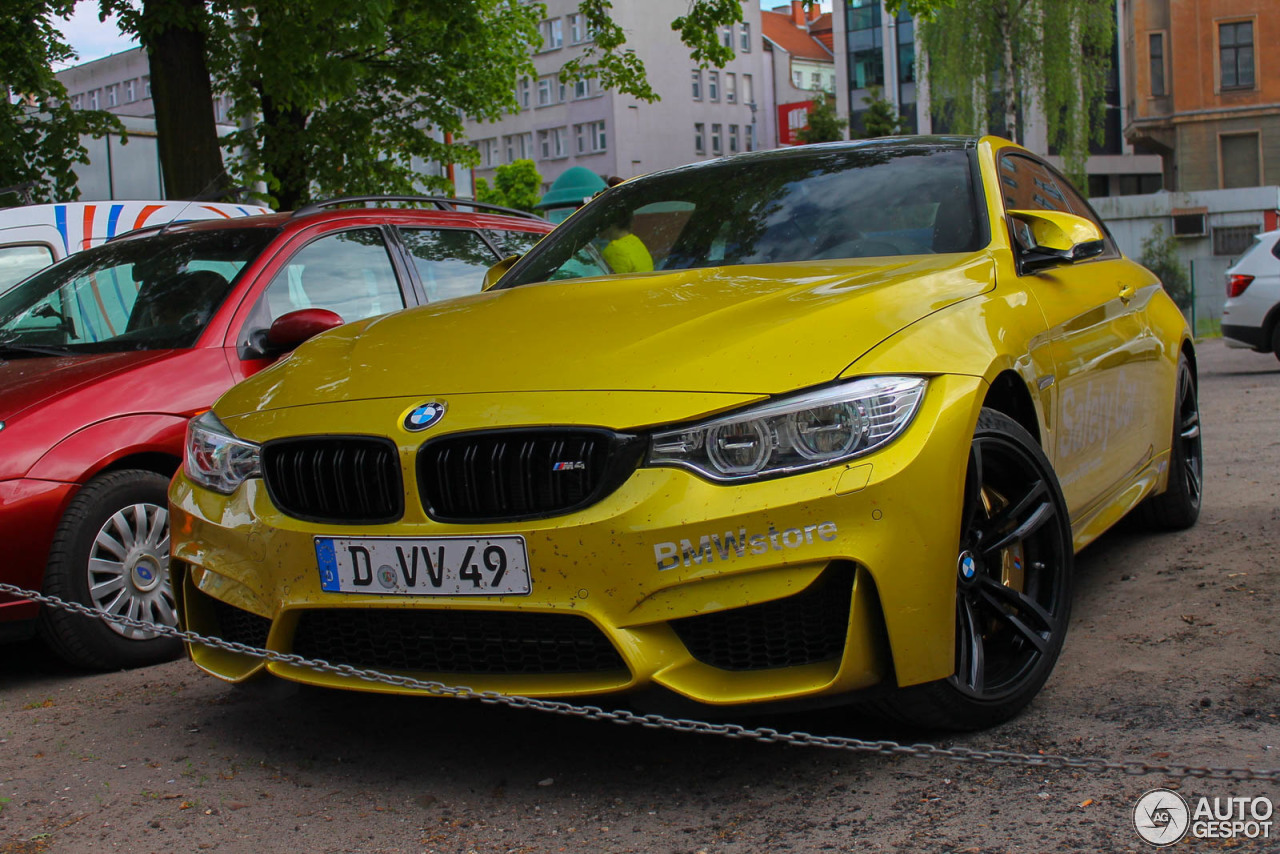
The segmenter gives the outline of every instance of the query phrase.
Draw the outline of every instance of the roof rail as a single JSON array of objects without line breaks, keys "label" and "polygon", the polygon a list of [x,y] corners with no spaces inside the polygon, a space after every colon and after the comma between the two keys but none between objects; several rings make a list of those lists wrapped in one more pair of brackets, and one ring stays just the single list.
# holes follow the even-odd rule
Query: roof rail
[{"label": "roof rail", "polygon": [[335,198],[310,203],[293,212],[291,216],[296,217],[313,214],[328,208],[346,204],[364,204],[367,208],[378,202],[414,202],[434,204],[439,210],[455,210],[460,206],[497,213],[545,222],[544,218],[532,213],[511,208],[464,199],[434,196],[406,195],[367,195]]}]

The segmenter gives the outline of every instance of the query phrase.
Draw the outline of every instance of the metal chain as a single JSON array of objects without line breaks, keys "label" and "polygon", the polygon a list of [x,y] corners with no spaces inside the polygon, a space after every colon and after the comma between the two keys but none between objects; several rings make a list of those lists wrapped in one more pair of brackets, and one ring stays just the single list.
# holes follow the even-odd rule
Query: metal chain
[{"label": "metal chain", "polygon": [[1087,756],[1081,757],[940,746],[925,743],[905,744],[888,740],[871,741],[842,736],[821,736],[799,731],[784,732],[768,727],[749,728],[736,724],[721,724],[620,710],[608,711],[600,707],[497,693],[409,677],[268,650],[111,613],[0,582],[0,591],[78,614],[180,640],[271,661],[437,695],[615,723],[682,732],[718,735],[732,738],[887,755],[946,758],[953,761],[1057,769],[1083,770],[1098,773],[1121,772],[1132,776],[1157,774],[1169,777],[1280,783],[1280,770],[1165,764],[1154,765],[1138,761],[1119,761]]}]

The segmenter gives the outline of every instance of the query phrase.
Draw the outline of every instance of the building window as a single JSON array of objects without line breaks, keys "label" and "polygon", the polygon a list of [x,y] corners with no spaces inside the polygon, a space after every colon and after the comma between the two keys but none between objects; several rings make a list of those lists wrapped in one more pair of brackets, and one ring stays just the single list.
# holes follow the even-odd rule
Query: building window
[{"label": "building window", "polygon": [[1152,96],[1163,96],[1167,94],[1165,79],[1164,46],[1164,33],[1150,33],[1149,38],[1150,90]]},{"label": "building window", "polygon": [[718,123],[714,123],[711,127],[711,150],[714,155],[720,155],[722,152],[722,125]]},{"label": "building window", "polygon": [[114,107],[118,105],[118,94],[119,88],[118,84],[113,84],[105,88],[106,96],[106,107]]},{"label": "building window", "polygon": [[142,78],[143,84],[143,98],[148,99],[152,98],[150,79],[149,75]]},{"label": "building window", "polygon": [[715,102],[719,102],[719,72],[713,71],[708,73],[708,96],[710,101]]},{"label": "building window", "polygon": [[518,81],[517,94],[518,103],[521,109],[529,109],[531,105],[531,80],[527,77],[523,77]]},{"label": "building window", "polygon": [[702,100],[702,73],[700,69],[694,69],[691,74],[692,96],[694,100]]},{"label": "building window", "polygon": [[1256,225],[1246,226],[1213,227],[1212,232],[1213,254],[1217,256],[1228,256],[1237,257],[1244,254],[1253,244],[1255,235],[1260,231],[1260,227]]},{"label": "building window", "polygon": [[804,89],[803,73],[802,71],[793,71],[793,86],[798,89]]},{"label": "building window", "polygon": [[607,150],[607,139],[605,129],[605,123],[600,121],[583,124],[574,125],[576,148],[576,154],[600,153]]},{"label": "building window", "polygon": [[564,103],[567,99],[567,84],[557,77],[556,80],[556,85],[557,103]]},{"label": "building window", "polygon": [[1219,36],[1221,89],[1248,89],[1254,87],[1254,64],[1253,25],[1251,21],[1219,24]]},{"label": "building window", "polygon": [[810,88],[814,90],[822,90],[823,86],[822,75],[820,71],[815,71],[811,73],[811,83]]},{"label": "building window", "polygon": [[539,144],[543,160],[567,157],[567,128],[562,127],[538,132]]},{"label": "building window", "polygon": [[747,53],[751,52],[751,31],[749,22],[742,22],[740,25],[740,52]]},{"label": "building window", "polygon": [[897,56],[899,81],[903,83],[915,82],[915,52],[914,23],[909,13],[904,9],[900,14],[896,24],[897,38]]},{"label": "building window", "polygon": [[540,107],[551,105],[552,101],[552,88],[553,78],[549,77],[540,77],[538,81],[537,98],[537,105]]},{"label": "building window", "polygon": [[588,79],[581,79],[574,82],[573,100],[581,100],[591,97],[591,81]]},{"label": "building window", "polygon": [[130,79],[124,83],[125,99],[127,103],[132,103],[137,100],[136,91],[136,80]]},{"label": "building window", "polygon": [[752,75],[748,74],[742,74],[742,103],[750,106],[754,104],[753,83]]},{"label": "building window", "polygon": [[737,96],[736,73],[728,72],[725,76],[725,101],[728,103],[736,103]]},{"label": "building window", "polygon": [[744,126],[745,150],[748,152],[755,150],[755,126],[753,125]]},{"label": "building window", "polygon": [[491,168],[496,165],[496,160],[498,151],[497,140],[493,138],[476,141],[475,145],[480,156],[480,164],[482,168]]},{"label": "building window", "polygon": [[733,26],[730,25],[723,28],[721,32],[721,40],[724,47],[732,48],[733,44]]},{"label": "building window", "polygon": [[531,159],[533,154],[532,133],[523,133],[521,134],[509,135],[504,137],[504,144],[506,151],[506,159],[508,163],[521,159]]},{"label": "building window", "polygon": [[584,16],[580,14],[573,14],[568,16],[571,44],[580,44],[586,40],[586,29]]},{"label": "building window", "polygon": [[737,153],[739,149],[739,127],[736,123],[729,126],[729,153]]},{"label": "building window", "polygon": [[705,123],[694,123],[695,133],[695,152],[698,154],[705,154]]},{"label": "building window", "polygon": [[93,110],[97,110],[99,107],[99,90],[96,89],[88,93],[88,109]]},{"label": "building window", "polygon": [[1255,187],[1261,185],[1261,164],[1259,140],[1259,133],[1245,133],[1219,136],[1222,189],[1232,188]]},{"label": "building window", "polygon": [[548,50],[557,49],[563,46],[563,28],[561,19],[555,18],[543,22],[542,27],[543,51]]},{"label": "building window", "polygon": [[81,94],[77,94],[72,97],[71,101],[73,109],[77,110],[82,109],[83,103],[83,97]]}]

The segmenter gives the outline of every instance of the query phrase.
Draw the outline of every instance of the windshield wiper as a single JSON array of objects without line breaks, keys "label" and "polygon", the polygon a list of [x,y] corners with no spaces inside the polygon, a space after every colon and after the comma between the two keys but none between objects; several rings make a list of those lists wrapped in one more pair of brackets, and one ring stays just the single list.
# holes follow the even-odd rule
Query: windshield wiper
[{"label": "windshield wiper", "polygon": [[55,345],[22,344],[9,342],[0,342],[0,358],[6,358],[16,356],[61,356],[68,355],[72,352],[69,348]]}]

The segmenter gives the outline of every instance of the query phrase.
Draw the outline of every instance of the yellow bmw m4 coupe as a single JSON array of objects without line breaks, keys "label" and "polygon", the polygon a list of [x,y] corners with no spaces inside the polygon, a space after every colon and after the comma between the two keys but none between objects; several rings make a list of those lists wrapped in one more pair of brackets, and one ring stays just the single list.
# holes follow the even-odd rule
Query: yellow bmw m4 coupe
[{"label": "yellow bmw m4 coupe", "polygon": [[[994,725],[1027,705],[1049,677],[1069,626],[1074,554],[1131,510],[1167,530],[1193,525],[1199,511],[1202,471],[1194,343],[1182,316],[1152,273],[1123,256],[1089,204],[1046,162],[1004,139],[924,137],[809,146],[740,155],[636,178],[599,195],[522,257],[494,267],[483,293],[345,325],[314,338],[285,360],[234,388],[189,425],[184,468],[171,485],[172,570],[181,616],[189,629],[301,656],[508,694],[563,698],[629,694],[631,703],[767,708],[857,700],[924,727],[966,729]],[[366,691],[404,689],[196,645],[189,650],[198,667],[232,682],[263,676]]]}]

